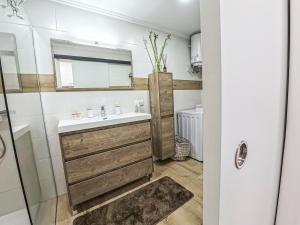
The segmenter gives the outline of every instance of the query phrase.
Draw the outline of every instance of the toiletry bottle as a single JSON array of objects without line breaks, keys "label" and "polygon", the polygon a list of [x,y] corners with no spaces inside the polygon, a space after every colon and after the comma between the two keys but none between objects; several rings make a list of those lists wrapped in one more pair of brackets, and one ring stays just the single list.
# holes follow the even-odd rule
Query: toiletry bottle
[{"label": "toiletry bottle", "polygon": [[80,119],[81,117],[81,113],[79,112],[73,112],[72,115],[72,119]]},{"label": "toiletry bottle", "polygon": [[106,117],[105,107],[103,104],[101,107],[101,117]]},{"label": "toiletry bottle", "polygon": [[89,118],[93,118],[94,116],[94,112],[92,108],[87,108],[87,117]]},{"label": "toiletry bottle", "polygon": [[139,112],[144,112],[144,99],[143,98],[139,98]]},{"label": "toiletry bottle", "polygon": [[134,101],[135,111],[135,112],[139,112],[140,111],[139,102],[140,101],[136,100]]}]

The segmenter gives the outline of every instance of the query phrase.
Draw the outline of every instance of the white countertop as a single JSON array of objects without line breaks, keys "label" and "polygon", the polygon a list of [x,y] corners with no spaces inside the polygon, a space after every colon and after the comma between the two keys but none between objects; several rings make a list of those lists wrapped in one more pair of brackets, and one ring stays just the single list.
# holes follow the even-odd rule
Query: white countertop
[{"label": "white countertop", "polygon": [[94,128],[99,127],[114,125],[138,121],[147,120],[151,119],[151,114],[145,113],[123,113],[125,114],[115,115],[111,115],[107,116],[107,120],[100,117],[90,118],[73,119],[69,120],[63,120],[59,121],[58,128],[58,133],[62,133],[75,131]]},{"label": "white countertop", "polygon": [[13,134],[14,140],[16,140],[22,136],[26,133],[30,131],[30,126],[28,124],[24,124],[24,125],[13,126],[12,131],[13,129]]}]

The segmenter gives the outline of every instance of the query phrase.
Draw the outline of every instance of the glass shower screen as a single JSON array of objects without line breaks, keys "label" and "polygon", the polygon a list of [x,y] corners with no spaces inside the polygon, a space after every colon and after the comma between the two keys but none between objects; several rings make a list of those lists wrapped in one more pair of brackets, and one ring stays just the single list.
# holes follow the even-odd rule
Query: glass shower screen
[{"label": "glass shower screen", "polygon": [[[7,103],[7,108],[1,103],[1,107],[0,112],[3,111],[3,117],[11,126],[11,144],[15,152],[16,160],[12,157],[7,157],[5,164],[12,166],[17,163],[18,167],[15,166],[15,175],[17,180],[19,173],[21,182],[18,185],[16,180],[10,189],[20,188],[18,195],[23,198],[21,190],[23,190],[30,220],[32,225],[50,225],[55,224],[55,219],[57,195],[52,165],[45,128],[38,78],[35,60],[35,55],[32,31],[31,27],[21,27],[10,23],[9,28],[14,32],[0,33],[0,54],[3,83],[2,94]],[[6,213],[13,212],[22,209],[25,203],[13,206]],[[4,201],[0,200],[0,216],[2,205],[11,204],[15,201],[8,199]],[[1,31],[9,27],[0,24]],[[11,192],[11,199],[16,196]],[[0,178],[0,192],[2,186]],[[1,147],[1,138],[0,140],[0,149]],[[10,222],[9,225],[15,225]],[[9,141],[7,140],[8,145],[9,148]],[[16,168],[20,169],[17,172]]]}]

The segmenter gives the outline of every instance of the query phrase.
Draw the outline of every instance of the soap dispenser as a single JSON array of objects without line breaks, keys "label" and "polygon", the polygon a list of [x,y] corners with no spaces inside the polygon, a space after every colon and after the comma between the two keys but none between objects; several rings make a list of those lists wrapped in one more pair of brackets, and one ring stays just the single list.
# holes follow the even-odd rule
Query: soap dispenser
[{"label": "soap dispenser", "polygon": [[139,113],[143,112],[144,102],[143,98],[139,98],[139,99],[134,101],[135,108],[135,112],[139,112]]}]

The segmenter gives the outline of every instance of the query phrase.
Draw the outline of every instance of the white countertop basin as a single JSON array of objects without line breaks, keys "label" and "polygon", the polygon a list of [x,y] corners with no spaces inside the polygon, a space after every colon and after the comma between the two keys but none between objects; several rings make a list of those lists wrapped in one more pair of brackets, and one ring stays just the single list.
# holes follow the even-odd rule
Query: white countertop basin
[{"label": "white countertop basin", "polygon": [[14,140],[17,140],[18,139],[25,134],[30,131],[30,126],[28,124],[24,124],[24,125],[13,126],[12,131],[13,129],[13,134]]},{"label": "white countertop basin", "polygon": [[58,128],[58,133],[62,133],[75,131],[94,128],[99,127],[114,125],[138,121],[147,120],[151,119],[151,114],[145,113],[123,113],[125,114],[117,115],[108,115],[106,119],[100,118],[102,117],[88,118],[75,119],[67,120],[63,120],[59,121]]}]

